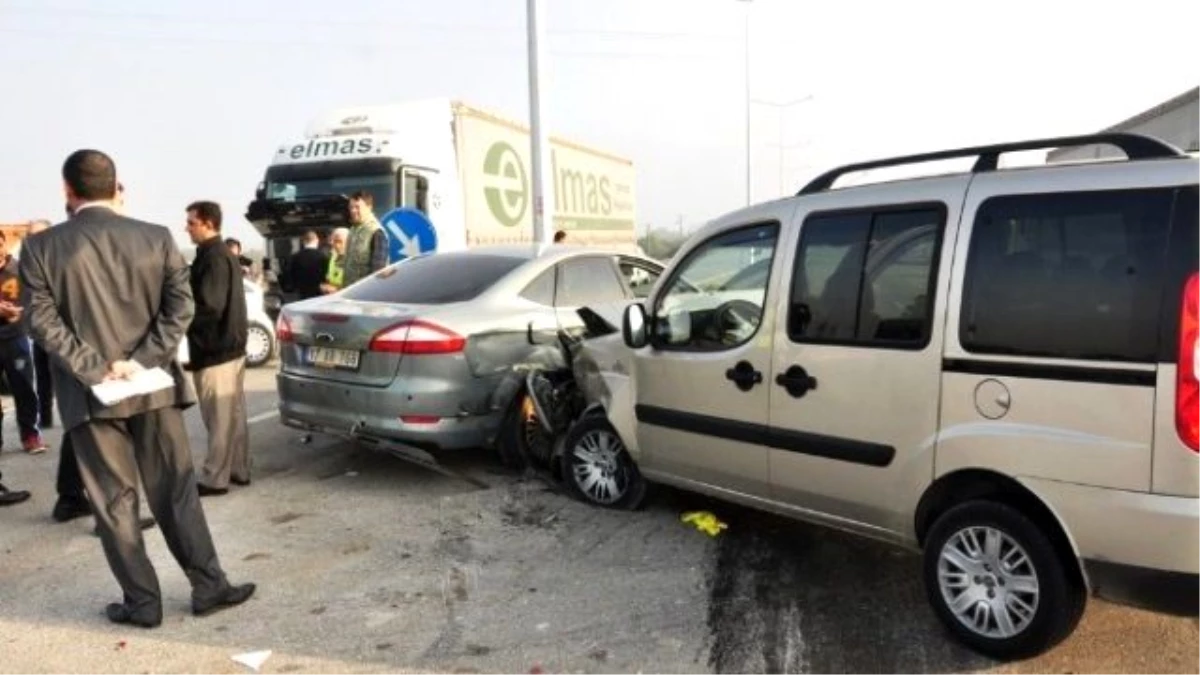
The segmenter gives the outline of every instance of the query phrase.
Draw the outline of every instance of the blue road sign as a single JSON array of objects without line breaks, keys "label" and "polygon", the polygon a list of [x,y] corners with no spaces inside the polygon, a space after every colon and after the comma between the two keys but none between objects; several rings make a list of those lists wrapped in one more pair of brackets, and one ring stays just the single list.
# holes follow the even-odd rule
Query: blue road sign
[{"label": "blue road sign", "polygon": [[438,242],[436,230],[429,218],[423,213],[411,207],[400,207],[392,210],[385,214],[380,222],[388,236],[390,263],[436,251]]}]

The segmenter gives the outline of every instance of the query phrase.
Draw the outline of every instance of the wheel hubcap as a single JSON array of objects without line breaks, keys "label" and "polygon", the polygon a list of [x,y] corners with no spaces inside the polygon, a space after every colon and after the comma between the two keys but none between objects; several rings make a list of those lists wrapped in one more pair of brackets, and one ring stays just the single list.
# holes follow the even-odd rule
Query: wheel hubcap
[{"label": "wheel hubcap", "polygon": [[612,431],[594,430],[586,434],[577,442],[572,450],[572,471],[577,485],[588,498],[600,504],[613,504],[623,497],[629,486],[629,477],[627,469],[620,458],[624,448],[619,438]]},{"label": "wheel hubcap", "polygon": [[246,350],[248,360],[255,363],[264,362],[270,349],[270,339],[264,330],[256,326],[251,326],[248,332]]},{"label": "wheel hubcap", "polygon": [[1036,613],[1040,596],[1037,573],[1029,556],[1015,540],[1003,532],[991,527],[969,527],[958,531],[943,545],[938,562],[938,583],[943,599],[960,623],[979,635],[990,638],[1010,638],[1026,630]]}]

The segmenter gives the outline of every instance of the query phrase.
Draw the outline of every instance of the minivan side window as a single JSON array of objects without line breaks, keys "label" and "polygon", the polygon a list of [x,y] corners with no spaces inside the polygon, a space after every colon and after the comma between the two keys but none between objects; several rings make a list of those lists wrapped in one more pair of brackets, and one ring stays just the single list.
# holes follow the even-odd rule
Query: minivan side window
[{"label": "minivan side window", "polygon": [[1155,361],[1166,249],[1174,190],[1167,188],[1146,189],[998,196],[983,201],[976,215],[966,267],[959,332],[962,346],[970,352],[1068,359],[1149,362]]},{"label": "minivan side window", "polygon": [[794,342],[870,347],[920,349],[928,345],[931,333],[937,266],[945,220],[945,208],[939,205],[876,209],[810,215],[803,224],[794,269],[788,317],[788,336]]},{"label": "minivan side window", "polygon": [[742,228],[714,237],[687,254],[657,296],[653,311],[652,342],[656,348],[691,351],[722,351],[745,344],[758,332],[768,287],[769,273],[755,274],[762,269],[769,271],[774,256],[779,227],[778,222]]}]

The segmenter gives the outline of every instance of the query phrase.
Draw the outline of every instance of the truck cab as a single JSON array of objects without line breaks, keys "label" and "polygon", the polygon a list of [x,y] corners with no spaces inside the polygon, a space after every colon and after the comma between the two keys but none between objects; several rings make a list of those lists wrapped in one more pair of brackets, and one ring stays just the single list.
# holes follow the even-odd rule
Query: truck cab
[{"label": "truck cab", "polygon": [[[454,194],[442,184],[454,180],[453,150],[448,117],[436,119],[437,107],[419,103],[335,110],[313,121],[303,138],[279,146],[247,209],[246,218],[264,238],[266,254],[263,261],[266,309],[274,319],[282,305],[295,297],[282,286],[292,254],[301,249],[301,236],[310,229],[317,233],[325,247],[330,233],[338,227],[349,227],[349,196],[361,190],[372,194],[375,217],[382,222],[387,214],[402,208],[412,216],[429,222],[452,205],[441,194]],[[403,247],[394,246],[398,233],[386,226],[393,263],[403,257]],[[455,246],[454,236],[438,236],[437,251]],[[439,127],[444,138],[437,139]]]}]

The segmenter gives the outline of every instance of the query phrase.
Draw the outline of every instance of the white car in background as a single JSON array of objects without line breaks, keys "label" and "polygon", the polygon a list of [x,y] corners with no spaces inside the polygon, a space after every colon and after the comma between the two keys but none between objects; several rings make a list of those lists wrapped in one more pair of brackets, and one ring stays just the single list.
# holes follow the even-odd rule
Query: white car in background
[{"label": "white car in background", "polygon": [[[251,368],[260,367],[270,362],[276,351],[276,339],[273,322],[265,312],[263,289],[256,283],[246,278],[244,285],[249,326],[246,350],[246,366]],[[178,361],[185,366],[189,361],[187,340],[185,335],[179,346]]]}]

